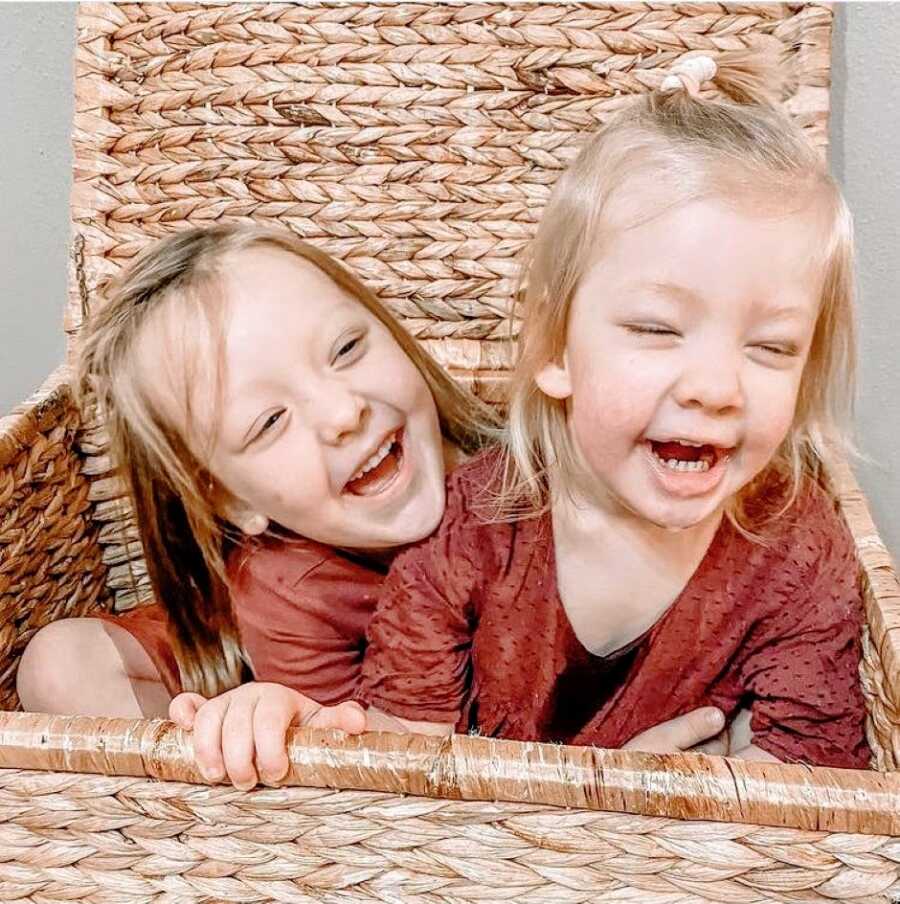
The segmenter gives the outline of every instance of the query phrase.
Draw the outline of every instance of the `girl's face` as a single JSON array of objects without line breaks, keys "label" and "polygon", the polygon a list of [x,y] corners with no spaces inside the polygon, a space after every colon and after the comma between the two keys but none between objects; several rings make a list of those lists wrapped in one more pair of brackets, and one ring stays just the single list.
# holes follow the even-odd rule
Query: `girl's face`
[{"label": "girl's face", "polygon": [[554,397],[566,399],[571,440],[593,480],[600,506],[618,511],[624,509],[662,528],[681,529],[696,525],[715,514],[771,460],[792,425],[801,378],[815,328],[822,271],[815,264],[822,232],[814,209],[780,216],[756,215],[711,199],[684,204],[636,227],[620,231],[581,282],[571,305],[563,363],[546,366],[536,378],[541,390]]},{"label": "girl's face", "polygon": [[[191,391],[193,443],[226,493],[223,507],[227,517],[248,534],[261,533],[270,520],[308,538],[334,546],[366,550],[394,547],[426,537],[437,526],[445,507],[442,439],[435,404],[424,378],[380,321],[309,262],[280,249],[261,246],[235,253],[222,262],[227,302],[218,390],[215,379],[199,379]],[[177,426],[187,427],[182,406],[175,406],[172,392],[157,401]],[[205,431],[216,429],[212,442],[201,448]]]}]

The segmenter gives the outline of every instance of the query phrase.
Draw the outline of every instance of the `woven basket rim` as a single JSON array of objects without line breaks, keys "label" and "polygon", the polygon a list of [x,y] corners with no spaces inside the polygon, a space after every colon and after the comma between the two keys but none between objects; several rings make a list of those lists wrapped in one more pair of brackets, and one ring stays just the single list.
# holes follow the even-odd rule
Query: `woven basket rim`
[{"label": "woven basket rim", "polygon": [[[351,737],[335,731],[300,729],[289,732],[290,771],[283,785],[386,792],[447,799],[534,804],[684,819],[747,823],[822,831],[900,835],[900,773],[837,769],[730,759],[693,753],[658,755],[638,752],[493,739],[461,735],[444,737],[374,733]],[[142,777],[206,785],[193,764],[191,736],[170,722],[0,712],[0,768],[56,771]]]},{"label": "woven basket rim", "polygon": [[0,418],[0,468],[4,467],[23,451],[28,449],[38,434],[49,425],[57,421],[71,398],[71,366],[64,362],[54,370],[34,393],[23,402],[13,408],[9,414]]}]

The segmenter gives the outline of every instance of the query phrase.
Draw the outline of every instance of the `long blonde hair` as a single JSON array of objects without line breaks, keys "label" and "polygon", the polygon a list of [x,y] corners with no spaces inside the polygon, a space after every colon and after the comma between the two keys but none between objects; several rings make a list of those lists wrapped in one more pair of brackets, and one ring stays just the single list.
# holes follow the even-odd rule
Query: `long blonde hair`
[{"label": "long blonde hair", "polygon": [[[683,90],[654,91],[635,100],[592,137],[556,185],[526,258],[518,296],[522,326],[517,366],[510,387],[509,422],[497,501],[501,518],[516,518],[546,511],[550,501],[549,470],[558,468],[563,477],[579,474],[579,464],[566,427],[566,405],[540,392],[534,379],[542,366],[562,358],[570,307],[578,285],[611,228],[607,214],[611,200],[651,173],[666,192],[664,210],[700,197],[769,193],[778,201],[786,192],[795,198],[822,194],[827,208],[829,235],[821,254],[824,268],[819,314],[801,384],[792,428],[769,465],[733,499],[726,514],[738,530],[753,539],[766,542],[753,532],[760,519],[758,502],[776,483],[782,490],[780,514],[792,504],[804,474],[816,474],[820,464],[840,449],[849,450],[855,367],[852,221],[844,199],[819,154],[799,128],[774,106],[787,78],[782,58],[755,50],[717,54],[715,83],[732,101],[707,100]],[[641,222],[664,211],[639,211]]]},{"label": "long blonde hair", "polygon": [[[457,384],[410,336],[357,277],[324,252],[281,229],[229,225],[185,230],[158,242],[138,256],[108,288],[106,304],[89,320],[82,333],[76,383],[84,403],[95,398],[109,429],[112,454],[129,486],[154,594],[169,616],[172,639],[184,689],[212,696],[238,684],[246,674],[245,660],[230,602],[225,563],[229,528],[216,513],[216,480],[185,439],[151,402],[145,381],[135,364],[135,345],[146,324],[160,306],[177,298],[182,307],[179,316],[205,318],[212,336],[221,338],[223,297],[217,284],[224,275],[219,268],[225,256],[260,245],[282,250],[310,262],[384,324],[397,343],[421,373],[435,401],[443,436],[468,453],[482,446],[497,426],[489,409]],[[190,396],[186,392],[185,403],[190,421]],[[185,359],[184,368],[196,366]]]}]

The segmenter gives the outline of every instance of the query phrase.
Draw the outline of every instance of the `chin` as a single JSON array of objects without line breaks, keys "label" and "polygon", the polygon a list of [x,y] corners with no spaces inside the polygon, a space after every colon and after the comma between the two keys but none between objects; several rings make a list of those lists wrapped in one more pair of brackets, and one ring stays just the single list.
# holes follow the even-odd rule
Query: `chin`
[{"label": "chin", "polygon": [[718,506],[710,503],[699,506],[686,504],[676,505],[661,511],[641,513],[645,518],[660,528],[672,531],[681,531],[696,527],[707,520],[718,510]]},{"label": "chin", "polygon": [[402,545],[414,543],[426,538],[436,531],[443,517],[443,505],[423,509],[403,518],[397,532],[402,535],[396,539],[396,545]]}]

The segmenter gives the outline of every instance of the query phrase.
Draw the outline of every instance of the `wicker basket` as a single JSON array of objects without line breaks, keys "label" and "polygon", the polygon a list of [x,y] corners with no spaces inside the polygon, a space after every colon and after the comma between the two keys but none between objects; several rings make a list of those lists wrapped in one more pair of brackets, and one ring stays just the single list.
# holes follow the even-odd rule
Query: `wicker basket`
[{"label": "wicker basket", "polygon": [[[856,540],[868,619],[862,676],[876,769],[858,772],[745,762],[697,755],[662,756],[459,737],[340,736],[298,731],[292,743],[289,787],[248,792],[202,785],[191,768],[185,737],[170,724],[18,714],[13,678],[23,648],[36,630],[56,618],[139,604],[148,595],[137,535],[105,448],[102,424],[84,422],[72,404],[65,364],[33,399],[0,421],[0,604],[3,612],[0,741],[0,899],[5,901],[178,902],[520,901],[537,902],[881,902],[900,893],[900,608],[897,578],[848,468],[828,475]],[[515,258],[531,234],[556,176],[572,157],[581,138],[632,95],[659,83],[663,69],[688,50],[716,51],[771,40],[792,48],[801,77],[788,108],[825,148],[832,10],[820,4],[320,3],[299,5],[84,4],[78,17],[72,291],[65,324],[72,338],[108,276],[148,242],[186,225],[238,219],[277,221],[349,262],[442,362],[493,399],[509,360],[503,340]]]}]

